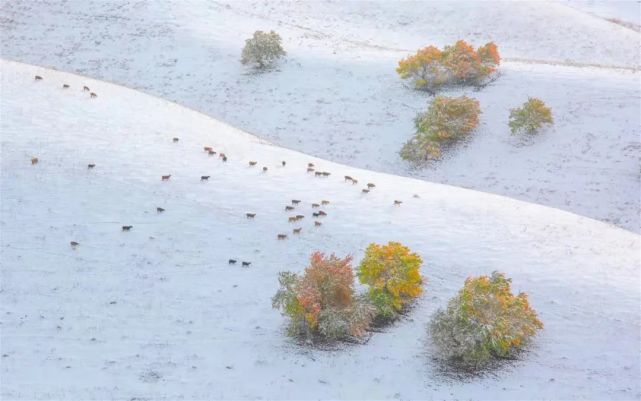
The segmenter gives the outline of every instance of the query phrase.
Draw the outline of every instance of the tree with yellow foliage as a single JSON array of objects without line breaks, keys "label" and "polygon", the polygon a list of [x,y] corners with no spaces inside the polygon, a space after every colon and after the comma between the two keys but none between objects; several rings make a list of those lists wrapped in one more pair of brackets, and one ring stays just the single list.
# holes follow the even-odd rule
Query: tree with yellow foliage
[{"label": "tree with yellow foliage", "polygon": [[379,318],[390,319],[396,318],[406,305],[421,294],[422,290],[421,285],[423,281],[419,270],[422,264],[422,258],[417,254],[411,252],[409,248],[397,242],[390,242],[386,245],[370,244],[366,250],[365,255],[357,271],[357,275],[361,283],[369,286],[368,297],[375,307]]}]

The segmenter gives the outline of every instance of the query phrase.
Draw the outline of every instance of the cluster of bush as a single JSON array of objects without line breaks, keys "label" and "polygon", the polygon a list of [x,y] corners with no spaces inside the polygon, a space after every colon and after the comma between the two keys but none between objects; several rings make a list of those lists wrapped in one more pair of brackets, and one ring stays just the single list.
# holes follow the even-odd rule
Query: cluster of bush
[{"label": "cluster of bush", "polygon": [[418,50],[416,54],[399,61],[397,71],[401,78],[411,80],[416,89],[432,92],[436,89],[445,85],[464,84],[479,85],[486,81],[497,69],[500,62],[500,56],[496,45],[490,42],[476,49],[462,39],[451,46],[446,46],[441,50],[433,46],[429,46]]},{"label": "cluster of bush", "polygon": [[[314,341],[358,340],[366,336],[371,326],[388,324],[406,312],[422,291],[423,278],[420,273],[422,258],[400,243],[390,242],[386,245],[370,244],[355,274],[351,266],[352,257],[326,256],[319,252],[313,253],[309,265],[301,275],[290,272],[280,272],[279,277],[280,288],[272,299],[273,307],[281,310],[290,320],[288,331],[290,335]],[[492,359],[509,357],[520,350],[543,327],[534,310],[530,308],[526,294],[512,295],[510,281],[501,273],[494,272],[490,277],[484,276],[467,279],[463,288],[448,304],[446,308],[438,310],[429,326],[429,330],[433,341],[444,358],[468,366],[481,366]],[[357,293],[354,286],[355,277],[368,289],[363,293]]]}]

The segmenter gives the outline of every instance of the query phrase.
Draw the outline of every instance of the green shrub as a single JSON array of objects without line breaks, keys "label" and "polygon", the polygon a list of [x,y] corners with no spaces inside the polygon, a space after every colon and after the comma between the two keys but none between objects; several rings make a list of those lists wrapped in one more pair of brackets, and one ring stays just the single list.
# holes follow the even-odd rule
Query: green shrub
[{"label": "green shrub", "polygon": [[535,98],[528,98],[528,101],[525,102],[521,108],[510,109],[509,125],[512,132],[514,134],[521,131],[528,133],[534,133],[540,129],[545,124],[553,124],[553,119],[551,109],[545,105],[545,103],[539,99]]},{"label": "green shrub", "polygon": [[351,257],[339,258],[333,255],[326,257],[321,252],[314,252],[311,257],[310,264],[302,276],[289,272],[281,272],[279,276],[280,288],[272,300],[273,307],[282,310],[290,319],[289,334],[295,336],[303,336],[311,339],[318,338],[329,340],[338,340],[353,337],[358,338],[364,336],[375,314],[374,308],[361,297],[354,295],[354,276],[351,266]]},{"label": "green shrub", "polygon": [[544,327],[537,317],[536,313],[529,305],[527,295],[522,292],[515,296],[511,293],[510,280],[500,273],[494,272],[491,277],[483,276],[467,279],[463,288],[456,297],[450,300],[446,309],[438,311],[430,325],[430,334],[439,351],[445,358],[475,367],[482,365],[494,358],[502,358],[509,357],[524,346],[537,331]]},{"label": "green shrub", "polygon": [[416,54],[399,61],[397,72],[402,79],[408,79],[412,81],[415,88],[421,90],[433,91],[442,85],[453,84],[469,84],[476,85],[480,84],[489,76],[496,71],[501,60],[496,45],[490,42],[476,50],[462,39],[451,46],[446,46],[443,50],[430,46],[418,50]]},{"label": "green shrub", "polygon": [[392,319],[398,316],[399,312],[410,302],[421,294],[422,278],[419,271],[422,261],[419,255],[412,253],[408,248],[397,242],[390,242],[386,245],[370,244],[367,249],[364,257],[357,271],[360,283],[365,284],[369,286],[368,294],[370,301],[376,308],[378,317],[384,319]]},{"label": "green shrub", "polygon": [[254,64],[258,69],[263,69],[272,65],[274,61],[286,54],[281,45],[281,38],[276,32],[272,31],[268,33],[260,31],[256,31],[251,38],[246,40],[246,44],[242,51],[241,60],[241,64]]},{"label": "green shrub", "polygon": [[415,118],[416,135],[402,147],[400,154],[403,159],[415,162],[423,161],[440,157],[443,146],[451,143],[464,137],[470,133],[478,126],[480,110],[479,103],[476,99],[469,98],[465,96],[459,97],[452,97],[436,96],[426,113],[421,113]]}]

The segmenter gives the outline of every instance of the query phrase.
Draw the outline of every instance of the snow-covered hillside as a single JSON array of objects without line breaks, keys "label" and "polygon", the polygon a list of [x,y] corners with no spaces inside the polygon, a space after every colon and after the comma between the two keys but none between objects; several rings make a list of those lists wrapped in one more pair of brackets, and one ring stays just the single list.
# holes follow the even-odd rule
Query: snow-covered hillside
[{"label": "snow-covered hillside", "polygon": [[[574,214],[485,193],[356,169],[273,146],[230,126],[161,99],[99,81],[2,60],[0,215],[2,283],[0,294],[1,354],[1,395],[3,399],[337,399],[632,399],[640,397],[640,285],[639,235]],[[424,257],[425,292],[410,316],[361,344],[330,350],[309,349],[286,338],[285,320],[270,304],[280,270],[302,271],[313,249],[360,257],[367,243],[399,240]],[[526,355],[484,377],[459,381],[443,374],[425,329],[432,313],[456,293],[467,276],[489,273],[498,269],[513,278],[514,290],[527,292],[545,327]],[[303,201],[292,214],[304,214],[301,235],[293,235],[284,208],[293,198]],[[320,227],[314,227],[310,204],[325,199],[330,201]],[[342,180],[346,174],[377,185],[369,195]],[[332,175],[320,179],[306,172],[309,161]],[[202,151],[207,144],[228,155],[227,163]],[[229,258],[252,262],[249,269],[227,264]],[[98,95],[94,99],[81,89],[85,84]],[[277,241],[277,233],[288,233],[288,240]],[[254,219],[245,218],[247,212],[257,213]],[[124,233],[122,225],[134,226]],[[74,250],[69,241],[80,242]]]},{"label": "snow-covered hillside", "polygon": [[[186,1],[176,2],[82,1],[40,3],[15,1],[0,5],[1,51],[3,57],[88,75],[140,89],[206,113],[248,131],[275,144],[353,166],[486,191],[559,208],[612,223],[636,232],[641,232],[640,202],[641,180],[639,164],[641,114],[639,33],[558,3],[522,2],[459,2],[220,2]],[[456,147],[445,160],[423,169],[413,169],[399,158],[398,149],[413,134],[413,116],[427,107],[430,97],[406,88],[394,71],[398,60],[425,44],[445,45],[462,38],[479,45],[491,40],[497,43],[504,58],[501,78],[479,92],[466,89],[444,92],[478,97],[483,113],[479,130],[468,142]],[[283,37],[288,59],[276,71],[253,76],[238,61],[243,41],[257,29],[276,29]],[[507,124],[509,109],[520,105],[529,96],[540,97],[554,109],[555,127],[528,141],[510,136]]]}]

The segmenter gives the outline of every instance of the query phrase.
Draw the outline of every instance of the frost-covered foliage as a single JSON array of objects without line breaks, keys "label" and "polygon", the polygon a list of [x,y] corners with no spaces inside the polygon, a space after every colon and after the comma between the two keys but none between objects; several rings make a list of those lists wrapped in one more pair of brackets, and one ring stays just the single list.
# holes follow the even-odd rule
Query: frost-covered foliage
[{"label": "frost-covered foliage", "polygon": [[242,52],[241,59],[241,64],[251,64],[261,69],[265,68],[273,64],[274,61],[286,54],[281,45],[281,38],[276,32],[272,31],[268,33],[261,31],[256,31],[253,35],[253,37],[247,40]]},{"label": "frost-covered foliage", "polygon": [[397,242],[390,242],[386,245],[370,244],[367,249],[364,257],[357,271],[360,283],[369,285],[368,297],[377,310],[377,317],[385,319],[393,319],[410,302],[421,294],[422,277],[419,270],[423,261],[419,255],[411,252],[409,248]]},{"label": "frost-covered foliage", "polygon": [[419,162],[440,157],[442,150],[442,146],[453,142],[467,135],[477,127],[479,122],[480,106],[477,100],[465,96],[459,97],[451,97],[437,96],[425,113],[418,114],[415,120],[416,135],[402,147],[400,154],[403,159],[415,162]]},{"label": "frost-covered foliage", "polygon": [[363,337],[375,314],[375,310],[364,298],[354,295],[354,276],[351,266],[351,257],[339,258],[334,255],[326,257],[321,252],[314,252],[311,257],[310,263],[302,276],[289,272],[281,272],[279,276],[280,288],[272,300],[273,307],[280,309],[291,319],[289,330],[290,334],[296,336],[304,336],[308,338],[319,337],[329,340],[337,340],[352,337]]},{"label": "frost-covered foliage", "polygon": [[397,72],[401,78],[411,80],[416,89],[432,91],[443,85],[454,84],[467,84],[476,85],[480,84],[495,71],[500,63],[500,58],[497,47],[494,43],[490,42],[476,50],[465,41],[460,40],[451,46],[445,46],[443,50],[430,46],[418,50],[416,54],[399,61]]},{"label": "frost-covered foliage", "polygon": [[513,134],[519,132],[534,133],[545,124],[553,124],[553,119],[551,110],[542,100],[535,98],[529,98],[522,106],[523,107],[511,109],[510,113],[509,124],[511,130]]},{"label": "frost-covered foliage", "polygon": [[537,317],[536,313],[529,305],[527,295],[522,292],[515,296],[511,293],[510,280],[500,273],[494,272],[491,277],[483,276],[467,279],[463,288],[456,297],[450,300],[446,309],[438,311],[430,325],[430,335],[441,353],[446,358],[470,366],[477,367],[494,358],[505,358],[522,348],[537,331],[543,328],[543,324]]}]

